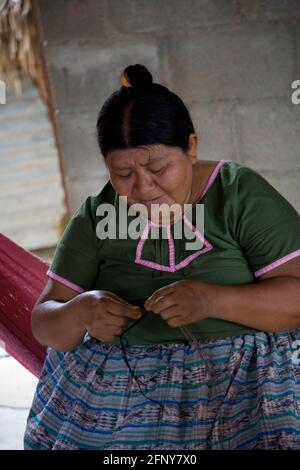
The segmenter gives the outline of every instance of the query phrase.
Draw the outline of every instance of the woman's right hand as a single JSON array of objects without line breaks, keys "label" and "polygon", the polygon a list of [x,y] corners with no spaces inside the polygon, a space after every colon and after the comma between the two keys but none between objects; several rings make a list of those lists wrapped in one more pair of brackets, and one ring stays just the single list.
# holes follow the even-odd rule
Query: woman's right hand
[{"label": "woman's right hand", "polygon": [[134,306],[125,301],[112,292],[101,290],[95,290],[93,291],[89,291],[82,295],[83,304],[79,311],[80,322],[83,324],[89,334],[93,337],[104,342],[110,342],[114,341],[116,337],[120,335],[129,318],[137,320],[141,317],[141,312],[140,307]]}]

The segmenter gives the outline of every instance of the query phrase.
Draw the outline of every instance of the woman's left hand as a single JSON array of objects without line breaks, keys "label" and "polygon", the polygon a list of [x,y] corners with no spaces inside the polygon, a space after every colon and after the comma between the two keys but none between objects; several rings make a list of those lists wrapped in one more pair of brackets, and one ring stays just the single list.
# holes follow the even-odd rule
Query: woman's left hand
[{"label": "woman's left hand", "polygon": [[215,296],[215,285],[193,280],[181,280],[168,285],[157,290],[147,300],[144,305],[145,309],[158,314],[172,327],[180,327],[197,322],[212,315],[213,309],[213,303]]}]

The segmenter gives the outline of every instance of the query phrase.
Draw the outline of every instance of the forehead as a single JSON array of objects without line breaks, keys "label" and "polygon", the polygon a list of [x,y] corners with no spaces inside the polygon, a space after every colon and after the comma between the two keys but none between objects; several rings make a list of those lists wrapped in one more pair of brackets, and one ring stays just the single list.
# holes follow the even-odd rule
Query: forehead
[{"label": "forehead", "polygon": [[126,165],[140,166],[144,166],[152,162],[173,159],[183,154],[182,150],[178,147],[166,146],[162,144],[155,144],[147,146],[142,146],[134,148],[121,150],[113,150],[107,154],[107,164],[115,168],[117,167],[120,168]]}]

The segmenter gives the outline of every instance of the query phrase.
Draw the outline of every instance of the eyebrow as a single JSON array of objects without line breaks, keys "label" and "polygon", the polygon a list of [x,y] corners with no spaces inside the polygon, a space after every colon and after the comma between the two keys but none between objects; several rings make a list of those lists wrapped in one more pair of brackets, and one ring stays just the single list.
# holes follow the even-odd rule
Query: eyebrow
[{"label": "eyebrow", "polygon": [[[140,165],[142,166],[147,166],[151,164],[153,162],[164,159],[166,157],[162,156],[158,156],[160,157],[155,157],[153,158],[145,164]],[[114,169],[117,170],[127,170],[133,168],[131,167],[122,167],[114,166]]]}]

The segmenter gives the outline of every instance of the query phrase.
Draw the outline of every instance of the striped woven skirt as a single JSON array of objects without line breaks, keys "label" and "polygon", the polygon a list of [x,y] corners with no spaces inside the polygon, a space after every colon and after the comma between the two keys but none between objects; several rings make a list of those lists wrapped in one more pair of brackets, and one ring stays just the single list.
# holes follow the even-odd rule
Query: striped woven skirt
[{"label": "striped woven skirt", "polygon": [[300,449],[300,361],[298,355],[300,348],[300,328],[288,332],[280,333],[259,332],[218,340],[142,345],[129,345],[126,350],[127,364],[121,347],[96,340],[87,335],[79,346],[71,352],[62,353],[49,348],[27,421],[24,439],[24,449],[112,449],[283,449]]}]

